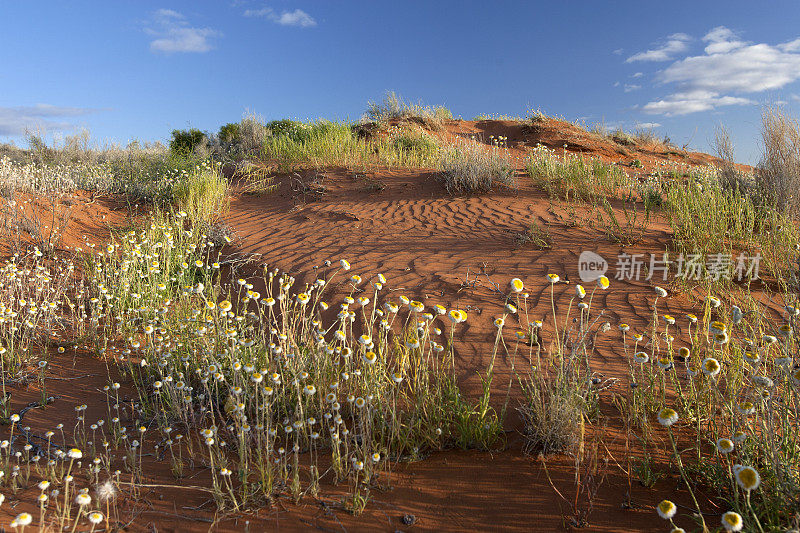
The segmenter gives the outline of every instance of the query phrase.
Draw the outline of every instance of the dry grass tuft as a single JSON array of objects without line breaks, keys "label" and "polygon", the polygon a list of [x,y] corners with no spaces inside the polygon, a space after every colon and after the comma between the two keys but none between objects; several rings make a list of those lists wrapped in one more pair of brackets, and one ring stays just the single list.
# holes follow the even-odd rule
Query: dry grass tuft
[{"label": "dry grass tuft", "polygon": [[453,116],[451,111],[445,107],[439,106],[423,106],[419,104],[413,104],[405,101],[393,91],[388,91],[382,102],[369,102],[364,118],[380,123],[395,119],[416,121],[434,130],[441,130],[445,120],[451,120]]},{"label": "dry grass tuft", "polygon": [[762,114],[762,156],[756,175],[756,185],[759,192],[769,201],[792,216],[800,215],[800,197],[797,192],[800,188],[800,123],[777,107],[767,107]]},{"label": "dry grass tuft", "polygon": [[723,127],[719,127],[716,132],[714,144],[716,153],[721,162],[719,166],[718,180],[723,190],[746,193],[751,192],[752,184],[743,173],[736,168],[734,162],[734,146],[727,131]]},{"label": "dry grass tuft", "polygon": [[478,143],[467,141],[461,141],[441,148],[439,161],[445,185],[449,193],[463,193],[488,192],[496,181],[509,186],[514,186],[513,166],[505,149],[493,147],[489,149]]}]

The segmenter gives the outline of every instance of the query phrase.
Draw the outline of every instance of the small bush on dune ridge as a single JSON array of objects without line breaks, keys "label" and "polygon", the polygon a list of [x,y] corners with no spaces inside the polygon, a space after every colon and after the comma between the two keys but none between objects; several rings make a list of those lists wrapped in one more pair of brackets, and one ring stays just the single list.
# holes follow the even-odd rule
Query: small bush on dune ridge
[{"label": "small bush on dune ridge", "polygon": [[19,147],[12,143],[2,143],[0,146],[0,159],[7,158],[13,162],[18,163],[23,163],[30,160],[30,153],[24,149]]},{"label": "small bush on dune ridge", "polygon": [[622,130],[618,129],[610,135],[611,140],[618,144],[626,146],[631,146],[636,144],[637,142],[633,137]]},{"label": "small bush on dune ridge", "polygon": [[263,120],[257,115],[251,113],[247,115],[240,121],[238,131],[238,140],[241,153],[245,154],[261,153],[265,142],[269,134],[268,130],[263,124]]},{"label": "small bush on dune ridge", "polygon": [[220,129],[217,136],[221,143],[232,143],[239,139],[241,135],[241,128],[239,123],[229,123],[220,127]]},{"label": "small bush on dune ridge", "polygon": [[460,140],[452,144],[441,147],[439,154],[439,167],[447,190],[451,193],[463,193],[488,192],[496,182],[509,186],[515,185],[514,174],[514,169],[506,149],[495,147],[487,148],[482,144],[465,140]]},{"label": "small bush on dune ridge", "polygon": [[223,125],[217,134],[210,136],[207,140],[207,151],[210,156],[219,161],[232,160],[236,161],[251,157],[261,156],[266,139],[270,136],[270,131],[260,116],[249,112],[240,122]]},{"label": "small bush on dune ridge", "polygon": [[236,160],[254,156],[260,156],[266,139],[271,135],[282,133],[276,126],[285,123],[300,124],[289,121],[274,121],[265,125],[261,117],[249,112],[239,123],[229,123],[222,126],[217,134],[206,133],[196,129],[182,130],[173,130],[170,145],[170,149],[173,154],[198,160],[212,158],[219,161]]},{"label": "small bush on dune ridge", "polygon": [[188,130],[172,130],[172,138],[170,142],[170,149],[174,154],[187,155],[195,152],[198,147],[207,140],[205,133],[197,129],[193,128]]},{"label": "small bush on dune ridge", "polygon": [[475,121],[503,121],[522,122],[526,120],[531,119],[532,122],[536,122],[536,119],[532,117],[523,117],[516,115],[511,115],[499,113],[495,113],[489,114],[484,113],[477,115],[472,119]]},{"label": "small bush on dune ridge", "polygon": [[635,131],[629,133],[620,128],[610,131],[606,127],[604,123],[598,123],[588,127],[583,125],[575,124],[589,132],[605,139],[627,147],[636,147],[637,145],[654,146],[661,149],[674,150],[678,149],[671,142],[669,137],[659,138],[652,128],[637,127]]},{"label": "small bush on dune ridge", "polygon": [[326,120],[322,120],[311,123],[306,123],[289,119],[282,119],[268,122],[265,126],[273,138],[278,138],[283,137],[297,144],[305,143],[313,140],[330,138],[335,139],[337,135],[344,136],[349,129],[348,125],[344,124],[339,124]]},{"label": "small bush on dune ridge", "polygon": [[[279,160],[279,166],[284,170],[307,163],[314,166],[337,165],[347,166],[374,163],[395,166],[423,167],[432,165],[438,142],[423,130],[405,125],[381,128],[381,135],[369,140],[361,139],[351,131],[353,125],[325,120],[306,122],[289,119],[274,120],[266,123],[259,117],[250,115],[237,124],[228,124],[209,140],[210,152],[216,159],[237,158],[256,155]],[[427,109],[393,103],[386,105],[386,109],[394,109],[395,105],[400,106],[399,116],[428,116],[411,114],[411,110]],[[436,107],[431,117],[440,119],[448,113]],[[386,111],[387,115],[394,115],[395,111]]]},{"label": "small bush on dune ridge", "polygon": [[645,128],[639,127],[633,134],[633,138],[637,144],[659,146],[663,148],[676,148],[670,141],[668,137],[659,138],[652,128]]},{"label": "small bush on dune ridge", "polygon": [[430,107],[406,102],[394,92],[387,92],[382,102],[369,102],[365,116],[367,119],[377,122],[384,122],[394,119],[405,119],[414,118],[418,119],[425,124],[435,129],[441,129],[445,120],[451,120],[453,117],[452,112],[447,108],[439,106]]}]

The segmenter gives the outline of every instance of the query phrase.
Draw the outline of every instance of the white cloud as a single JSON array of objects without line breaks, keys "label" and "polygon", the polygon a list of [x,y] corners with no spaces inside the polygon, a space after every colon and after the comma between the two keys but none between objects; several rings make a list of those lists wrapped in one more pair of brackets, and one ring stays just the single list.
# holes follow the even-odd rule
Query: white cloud
[{"label": "white cloud", "polygon": [[293,11],[284,11],[279,14],[269,7],[259,9],[249,9],[244,12],[244,16],[249,17],[254,17],[265,18],[280,25],[289,26],[296,26],[305,28],[317,26],[317,21],[308,14],[300,9],[296,9]]},{"label": "white cloud", "polygon": [[664,44],[657,48],[638,53],[631,56],[625,61],[629,63],[639,61],[666,61],[671,59],[676,55],[686,50],[691,37],[682,33],[677,33],[669,36]]},{"label": "white cloud", "polygon": [[74,124],[64,120],[65,118],[82,116],[96,112],[95,109],[55,106],[47,104],[38,104],[31,106],[0,107],[0,135],[7,136],[23,135],[27,132],[39,130],[50,131],[59,131],[73,128]]},{"label": "white cloud", "polygon": [[653,129],[661,127],[661,124],[656,122],[644,122],[642,123],[637,123],[637,127],[647,130],[649,129]]},{"label": "white cloud", "polygon": [[719,26],[711,30],[703,37],[703,41],[709,43],[704,49],[707,54],[711,55],[721,53],[726,53],[743,47],[749,43],[737,40],[735,33],[731,30],[723,26]]},{"label": "white cloud", "polygon": [[155,38],[150,43],[151,52],[174,53],[202,53],[207,52],[213,48],[211,39],[222,35],[219,31],[208,28],[198,28],[190,26],[185,16],[173,10],[167,9],[160,9],[153,13],[152,21],[144,31]]},{"label": "white cloud", "polygon": [[311,27],[316,26],[316,21],[306,13],[299,9],[294,10],[296,11],[282,13],[278,21],[278,24],[305,27]]},{"label": "white cloud", "polygon": [[752,43],[740,40],[734,32],[723,26],[711,29],[702,39],[706,44],[703,55],[690,56],[675,61],[657,75],[656,80],[663,84],[674,86],[674,92],[662,99],[649,102],[642,108],[645,112],[654,114],[677,115],[709,110],[722,106],[755,104],[746,95],[782,88],[800,78],[800,39],[773,46],[765,43]]},{"label": "white cloud", "polygon": [[265,7],[267,8],[255,9],[249,9],[243,12],[245,17],[270,17],[275,14],[273,8]]},{"label": "white cloud", "polygon": [[636,72],[630,77],[634,78],[638,78],[643,76],[643,73],[641,72]]},{"label": "white cloud", "polygon": [[630,92],[635,91],[641,89],[641,85],[631,84],[625,84],[624,87],[624,92]]},{"label": "white cloud", "polygon": [[800,51],[800,38],[790,41],[786,43],[779,44],[777,47],[785,52],[793,52]]},{"label": "white cloud", "polygon": [[695,90],[695,91],[675,93],[661,100],[652,101],[643,106],[643,111],[650,114],[662,114],[667,116],[680,115],[703,111],[707,111],[722,106],[755,104],[755,102],[746,98],[730,96],[720,96],[719,93],[709,91]]},{"label": "white cloud", "polygon": [[784,52],[777,48],[766,44],[755,44],[738,48],[725,53],[688,57],[672,64],[662,72],[659,78],[665,83],[673,83],[699,89],[713,90],[719,92],[739,91],[744,92],[760,92],[773,89],[778,89],[800,78],[800,54]]}]

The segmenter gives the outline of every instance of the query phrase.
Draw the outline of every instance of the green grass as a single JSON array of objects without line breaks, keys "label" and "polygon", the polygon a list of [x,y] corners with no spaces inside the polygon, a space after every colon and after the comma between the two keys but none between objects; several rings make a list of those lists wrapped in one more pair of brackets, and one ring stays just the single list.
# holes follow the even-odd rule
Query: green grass
[{"label": "green grass", "polygon": [[221,173],[219,167],[211,163],[205,163],[182,175],[175,185],[173,193],[177,208],[181,211],[187,213],[189,220],[196,223],[210,223],[215,221],[226,212],[229,206],[229,188],[227,180]]},{"label": "green grass", "polygon": [[415,154],[419,157],[426,160],[433,160],[436,156],[439,150],[439,144],[433,137],[421,129],[412,129],[404,128],[392,137],[388,144],[389,148],[396,153],[400,153]]},{"label": "green grass", "polygon": [[687,180],[670,180],[663,187],[664,214],[671,227],[673,234],[671,247],[679,253],[694,254],[726,253],[736,255],[742,252],[761,253],[764,258],[762,265],[765,271],[779,278],[785,277],[792,266],[790,259],[796,255],[795,247],[799,239],[797,223],[773,207],[756,203],[752,197],[738,189],[723,189],[713,172],[706,171],[692,174]]},{"label": "green grass", "polygon": [[278,169],[285,171],[305,167],[319,168],[329,166],[339,166],[354,168],[376,165],[395,167],[428,168],[436,166],[439,145],[434,137],[417,127],[395,127],[381,130],[372,138],[359,138],[349,124],[324,121],[304,123],[282,121],[275,131],[280,132],[266,139],[263,156],[278,163]]},{"label": "green grass", "polygon": [[633,183],[622,169],[594,158],[588,160],[580,156],[566,153],[559,155],[554,151],[540,145],[531,152],[526,161],[526,170],[535,185],[545,190],[551,198],[569,201],[577,200],[589,202],[602,196],[616,196],[621,188],[630,188]]}]

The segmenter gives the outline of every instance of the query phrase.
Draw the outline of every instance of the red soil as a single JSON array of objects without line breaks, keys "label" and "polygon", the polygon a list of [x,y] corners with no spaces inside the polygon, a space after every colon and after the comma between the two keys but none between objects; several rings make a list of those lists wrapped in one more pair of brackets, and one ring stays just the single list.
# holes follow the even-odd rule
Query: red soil
[{"label": "red soil", "polygon": [[[642,174],[674,168],[680,171],[692,166],[718,164],[722,162],[716,157],[705,153],[688,151],[684,148],[656,140],[639,141],[630,136],[618,142],[610,135],[606,136],[591,132],[571,122],[552,118],[545,118],[537,121],[489,120],[473,121],[455,120],[445,121],[442,129],[437,130],[413,120],[396,120],[391,123],[397,125],[411,122],[448,142],[456,138],[465,138],[489,145],[502,136],[511,156],[522,166],[528,151],[540,145],[555,151],[559,154],[579,154],[588,158],[595,158],[627,168],[629,174]],[[736,167],[745,172],[752,171],[752,167],[737,164]],[[637,160],[643,164],[641,168],[632,166]]]},{"label": "red soil", "polygon": [[[578,279],[578,257],[582,250],[596,251],[614,265],[622,247],[609,241],[601,229],[589,227],[590,209],[577,204],[573,214],[521,180],[518,190],[500,189],[481,196],[451,197],[431,172],[419,170],[374,169],[367,176],[340,169],[301,172],[301,182],[321,182],[320,194],[299,191],[295,177],[277,176],[278,191],[264,196],[235,195],[226,222],[234,232],[234,250],[308,280],[312,266],[345,258],[365,280],[383,272],[396,300],[400,293],[430,305],[437,303],[467,310],[470,319],[457,332],[457,374],[468,393],[476,393],[494,341],[493,319],[501,314],[505,298],[494,289],[495,282],[504,294],[510,278],[521,277],[528,293],[528,317],[551,322],[551,288],[544,276],[552,272],[571,282],[554,286],[555,305],[563,318]],[[374,490],[364,515],[352,517],[337,502],[348,488],[324,483],[318,499],[308,495],[298,504],[281,497],[265,508],[237,515],[214,517],[214,504],[203,490],[170,488],[164,485],[208,486],[207,471],[199,463],[179,482],[170,475],[168,462],[146,459],[147,485],[139,495],[123,494],[118,504],[131,530],[194,531],[213,529],[223,531],[261,530],[382,531],[470,531],[474,530],[555,531],[570,528],[571,504],[575,497],[574,466],[570,457],[549,456],[546,471],[537,457],[523,454],[519,419],[514,412],[521,398],[517,385],[512,390],[505,446],[495,452],[441,450],[414,464],[398,464],[385,490]],[[611,415],[599,450],[604,476],[587,519],[586,531],[647,531],[664,526],[652,507],[665,496],[684,505],[678,525],[688,528],[688,500],[673,472],[650,490],[633,481],[631,497],[635,508],[627,508],[624,437],[605,393],[602,408]],[[612,142],[599,140],[567,123],[550,121],[539,127],[494,121],[452,121],[441,135],[505,135],[512,153],[521,156],[537,142],[624,163],[639,158],[648,170],[661,161],[705,163],[713,159],[704,154],[669,154],[657,147],[626,148],[630,155],[621,154]],[[46,390],[59,398],[46,409],[31,409],[23,421],[40,435],[60,422],[71,428],[75,404],[88,404],[87,422],[109,417],[102,387],[112,380],[126,381],[81,350],[55,357]],[[593,309],[601,309],[612,330],[598,336],[593,370],[607,378],[625,378],[627,367],[616,326],[624,321],[640,332],[651,316],[655,282],[612,280],[611,289],[594,293]],[[113,201],[92,201],[79,195],[64,244],[82,246],[84,234],[93,242],[108,240],[112,228],[123,224],[128,213]],[[629,253],[662,253],[670,237],[667,224],[656,219],[638,244],[624,249]],[[552,236],[552,249],[515,245],[514,235],[535,222]],[[8,496],[0,511],[0,523],[5,524],[18,512],[31,509],[37,488]],[[495,373],[493,405],[502,406],[511,373],[511,360],[503,356]],[[679,316],[696,308],[696,299],[686,294],[660,300],[659,311]],[[17,410],[42,396],[35,382],[14,387],[13,410]],[[659,471],[672,471],[666,456],[657,457]],[[709,513],[719,513],[708,497],[700,497]],[[517,328],[517,319],[506,321],[509,334]],[[414,515],[415,524],[403,524],[404,515]],[[586,510],[587,502],[583,496],[578,507]]]}]

